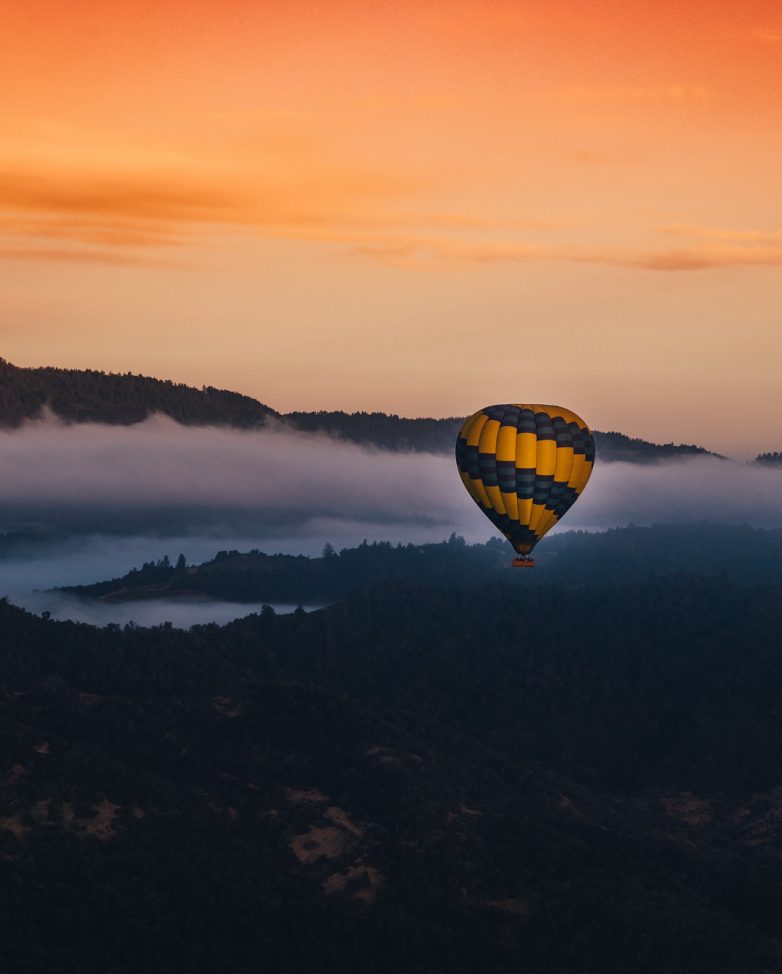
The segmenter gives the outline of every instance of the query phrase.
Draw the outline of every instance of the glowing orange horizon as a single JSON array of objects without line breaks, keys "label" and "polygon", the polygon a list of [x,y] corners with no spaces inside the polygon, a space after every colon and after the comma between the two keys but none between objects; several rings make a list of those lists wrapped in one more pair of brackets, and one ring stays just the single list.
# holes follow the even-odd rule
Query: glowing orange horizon
[{"label": "glowing orange horizon", "polygon": [[465,414],[485,402],[524,399],[571,402],[595,423],[660,438],[698,440],[726,452],[745,438],[739,426],[716,420],[724,402],[741,400],[760,423],[753,448],[780,448],[782,421],[772,403],[782,343],[776,317],[777,274],[782,258],[778,155],[782,116],[782,11],[769,0],[632,4],[619,0],[523,3],[468,0],[363,4],[350,0],[127,2],[29,0],[0,10],[6,54],[0,92],[4,134],[0,160],[2,354],[16,362],[135,370],[240,388],[280,408],[381,408],[408,413]]}]

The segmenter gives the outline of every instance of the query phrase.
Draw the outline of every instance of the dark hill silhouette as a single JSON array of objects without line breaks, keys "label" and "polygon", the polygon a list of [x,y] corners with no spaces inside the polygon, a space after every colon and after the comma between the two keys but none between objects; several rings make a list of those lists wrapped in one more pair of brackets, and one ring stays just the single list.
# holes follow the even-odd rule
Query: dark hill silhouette
[{"label": "dark hill silhouette", "polygon": [[756,464],[763,466],[782,466],[782,452],[767,452],[758,455],[753,462]]},{"label": "dark hill silhouette", "polygon": [[[122,374],[53,368],[19,368],[0,358],[0,426],[13,427],[39,415],[46,408],[66,422],[96,422],[120,425],[139,423],[153,413],[161,413],[182,424],[192,426],[210,425],[255,428],[264,426],[270,419],[282,421],[295,430],[325,433],[351,442],[388,450],[451,453],[462,418],[405,418],[378,412],[317,411],[282,414],[251,397],[211,387],[198,389],[179,383],[126,373]],[[600,461],[648,462],[693,455],[713,455],[698,445],[657,444],[612,431],[594,433]]]},{"label": "dark hill silhouette", "polygon": [[234,392],[208,387],[199,390],[184,384],[129,373],[117,374],[91,370],[69,370],[49,367],[37,368],[18,368],[0,358],[0,425],[13,426],[38,415],[46,408],[67,422],[93,422],[117,425],[131,425],[142,421],[152,413],[161,413],[184,425],[223,425],[247,428],[262,426],[269,417],[277,415],[274,410],[252,398]]},{"label": "dark hill silhouette", "polygon": [[[465,418],[454,417],[442,419],[410,419],[378,412],[369,412],[318,411],[288,413],[285,418],[298,428],[310,431],[324,431],[335,437],[362,444],[369,444],[389,449],[452,453],[456,435]],[[695,455],[707,455],[718,456],[696,445],[676,444],[656,444],[613,431],[607,432],[594,431],[597,456],[602,462],[619,461],[642,463]]]},{"label": "dark hill silhouette", "polygon": [[636,463],[656,462],[662,460],[682,458],[690,456],[710,456],[726,459],[723,455],[715,453],[695,444],[676,444],[672,443],[658,444],[636,438],[614,431],[605,432],[595,431],[594,435],[596,447],[596,452],[602,461],[622,461]]},{"label": "dark hill silhouette", "polygon": [[489,585],[439,590],[390,584],[314,613],[252,615],[225,628],[103,628],[44,621],[0,601],[0,969],[18,974],[93,974],[172,971],[355,974],[477,974],[628,974],[758,974],[782,969],[782,720],[781,602],[778,585],[737,586],[732,580],[684,576],[599,588]]},{"label": "dark hill silhouette", "polygon": [[537,567],[531,572],[511,569],[511,546],[499,539],[471,546],[455,535],[441,544],[400,545],[378,542],[336,552],[329,545],[321,558],[233,551],[221,551],[214,559],[197,566],[186,566],[182,557],[174,564],[166,557],[111,580],[62,590],[78,596],[112,601],[199,596],[235,602],[278,602],[315,604],[333,601],[379,585],[395,583],[466,588],[491,582],[524,588],[555,583],[591,586],[645,580],[651,572],[668,575],[677,573],[731,578],[741,585],[768,582],[782,584],[782,532],[735,526],[692,524],[621,528],[601,533],[570,532],[550,537],[536,552]]}]

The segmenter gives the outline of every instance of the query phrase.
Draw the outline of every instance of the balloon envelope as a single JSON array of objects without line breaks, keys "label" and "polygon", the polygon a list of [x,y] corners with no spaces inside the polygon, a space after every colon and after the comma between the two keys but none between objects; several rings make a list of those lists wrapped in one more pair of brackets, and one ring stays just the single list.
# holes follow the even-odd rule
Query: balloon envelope
[{"label": "balloon envelope", "polygon": [[591,474],[595,454],[592,434],[585,422],[576,413],[558,406],[533,404],[506,404],[485,407],[466,420],[459,433],[456,444],[456,462],[465,487],[484,513],[509,541],[519,555],[529,555],[537,543],[566,513],[582,492]]}]

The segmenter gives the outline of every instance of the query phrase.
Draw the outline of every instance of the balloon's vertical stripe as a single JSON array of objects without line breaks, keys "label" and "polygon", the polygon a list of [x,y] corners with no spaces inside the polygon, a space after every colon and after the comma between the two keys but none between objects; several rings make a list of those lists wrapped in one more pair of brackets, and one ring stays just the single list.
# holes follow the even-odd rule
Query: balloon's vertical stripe
[{"label": "balloon's vertical stripe", "polygon": [[498,435],[501,423],[495,418],[490,418],[481,431],[479,443],[479,461],[481,480],[495,513],[502,515],[506,513],[498,485],[496,455]]},{"label": "balloon's vertical stripe", "polygon": [[518,522],[518,501],[516,491],[516,445],[518,408],[512,406],[507,408],[503,416],[497,438],[496,461],[498,484],[504,509],[511,521]]},{"label": "balloon's vertical stripe", "polygon": [[543,516],[550,493],[555,471],[557,450],[555,436],[550,416],[541,407],[537,407],[535,415],[537,440],[536,471],[532,511],[530,518],[529,526],[539,539],[541,535],[539,529],[540,521]]},{"label": "balloon's vertical stripe", "polygon": [[575,413],[557,406],[518,403],[490,406],[474,414],[462,426],[456,444],[456,461],[462,481],[476,504],[521,555],[529,554],[539,540],[570,508],[586,485],[592,470],[594,458],[594,442],[589,428]]},{"label": "balloon's vertical stripe", "polygon": [[473,417],[467,439],[467,446],[466,453],[469,473],[474,489],[478,496],[482,507],[491,509],[492,505],[481,479],[479,459],[479,443],[481,433],[489,418],[483,410]]}]

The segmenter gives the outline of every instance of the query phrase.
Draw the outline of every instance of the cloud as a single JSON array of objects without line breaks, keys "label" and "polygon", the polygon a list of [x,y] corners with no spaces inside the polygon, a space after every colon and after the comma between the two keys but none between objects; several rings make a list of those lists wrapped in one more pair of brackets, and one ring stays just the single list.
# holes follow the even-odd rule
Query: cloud
[{"label": "cloud", "polygon": [[395,266],[417,269],[446,269],[466,265],[542,262],[560,262],[622,267],[655,271],[691,271],[748,266],[777,266],[782,264],[782,237],[776,246],[755,246],[767,242],[748,238],[747,245],[712,246],[655,250],[621,250],[600,248],[552,246],[506,241],[462,241],[449,238],[411,237],[354,245],[351,253]]},{"label": "cloud", "polygon": [[[185,246],[200,243],[208,230],[220,227],[263,236],[316,242],[342,248],[342,254],[409,269],[432,270],[506,263],[552,262],[589,264],[657,271],[688,271],[782,264],[782,232],[737,231],[683,224],[659,228],[659,233],[690,239],[690,246],[671,248],[619,248],[542,243],[533,239],[540,231],[565,230],[575,222],[421,209],[419,196],[431,186],[415,173],[313,165],[305,159],[286,172],[276,170],[228,173],[181,167],[145,172],[109,169],[93,172],[74,166],[57,171],[10,166],[0,171],[0,209],[7,211],[0,239],[0,258],[164,267],[189,267]],[[42,247],[40,241],[57,241]]]},{"label": "cloud", "polygon": [[[15,604],[35,613],[48,612],[52,619],[81,622],[100,627],[110,624],[123,625],[130,623],[146,627],[169,623],[178,628],[188,628],[195,625],[212,624],[224,625],[259,610],[261,606],[250,603],[233,603],[225,601],[174,599],[160,599],[122,603],[105,603],[97,600],[87,601],[73,598],[57,592],[36,592],[19,593],[13,600]],[[298,607],[294,604],[275,603],[274,608],[277,613],[290,613]],[[310,610],[319,606],[304,606],[305,610]]]},{"label": "cloud", "polygon": [[128,428],[87,424],[68,426],[50,419],[29,423],[17,430],[0,432],[0,506],[6,510],[15,506],[117,508],[126,511],[149,506],[172,510],[198,506],[258,512],[268,519],[297,515],[310,520],[327,517],[389,521],[434,521],[445,524],[453,517],[453,496],[441,504],[431,503],[439,485],[451,471],[450,457],[431,457],[422,465],[416,455],[373,451],[326,437],[287,432],[284,428],[249,432],[227,429],[181,427],[168,418],[158,416]]},{"label": "cloud", "polygon": [[[229,172],[184,166],[125,172],[109,165],[94,172],[74,164],[56,171],[41,167],[8,167],[0,170],[0,210],[6,211],[0,231],[0,259],[63,260],[137,266],[185,266],[184,246],[200,244],[217,227],[259,236],[359,247],[392,238],[400,230],[433,226],[455,234],[498,228],[508,231],[547,229],[571,225],[572,221],[551,221],[423,209],[419,197],[431,184],[420,175],[387,167],[336,166],[321,159],[298,158],[285,166],[238,161],[236,171]],[[168,258],[151,258],[143,252],[152,248],[169,250]],[[40,240],[57,240],[60,246],[40,246]]]},{"label": "cloud", "polygon": [[779,266],[782,262],[782,231],[739,230],[683,224],[660,227],[659,232],[696,241],[693,247],[662,251],[645,255],[640,265],[653,270],[697,270],[746,266]]},{"label": "cloud", "polygon": [[[422,271],[444,271],[502,264],[523,264],[535,262],[584,264],[663,272],[686,272],[749,267],[777,267],[782,265],[782,246],[762,249],[751,247],[720,247],[631,252],[559,248],[533,244],[506,242],[469,243],[455,240],[407,239],[392,239],[358,243],[351,241],[348,233],[300,231],[280,233],[281,237],[346,246],[346,255],[402,269]],[[80,243],[75,246],[46,247],[34,246],[0,246],[0,260],[35,260],[183,270],[197,265],[198,261],[185,257],[162,257],[115,248],[89,248]]]},{"label": "cloud", "polygon": [[137,174],[129,175],[65,171],[59,173],[21,169],[0,171],[0,207],[14,211],[31,211],[37,213],[58,213],[144,220],[172,220],[178,222],[198,222],[222,217],[228,213],[237,213],[243,202],[239,196],[199,185],[182,174],[150,177]]},{"label": "cloud", "polygon": [[[244,537],[248,530],[274,537],[316,537],[319,542],[336,539],[328,534],[375,530],[378,537],[442,536],[456,529],[473,537],[488,536],[494,531],[466,495],[450,456],[387,452],[316,435],[289,432],[284,426],[256,431],[181,426],[159,415],[129,428],[93,424],[65,425],[47,418],[0,434],[0,504],[6,529],[22,516],[41,524],[58,511],[74,511],[84,531],[106,530],[119,534],[167,533],[210,521],[223,525],[234,514]],[[565,520],[566,527],[607,527],[659,521],[705,520],[782,526],[782,472],[707,458],[695,458],[660,465],[598,464],[586,493]]]},{"label": "cloud", "polygon": [[773,246],[782,245],[782,230],[776,231],[740,230],[690,225],[684,225],[660,226],[659,232],[672,235],[713,241]]},{"label": "cloud", "polygon": [[[33,610],[101,625],[110,622],[156,624],[168,619],[178,625],[230,620],[251,611],[252,607],[218,603],[159,603],[84,607],[55,593],[34,591],[111,578],[145,562],[183,553],[191,564],[211,559],[218,550],[231,549],[318,555],[327,540],[338,548],[355,546],[364,539],[419,543],[442,540],[454,531],[477,543],[497,533],[466,493],[449,456],[391,453],[279,428],[248,432],[225,429],[180,427],[167,418],[154,417],[139,425],[119,428],[88,424],[65,426],[48,418],[0,435],[0,593]],[[705,522],[782,528],[782,471],[696,457],[657,465],[597,464],[585,493],[555,530],[602,530],[634,524]]]},{"label": "cloud", "polygon": [[782,265],[782,246],[762,248],[747,246],[733,246],[667,250],[625,257],[619,257],[606,263],[615,263],[655,271],[694,271],[746,267],[774,267]]},{"label": "cloud", "polygon": [[6,236],[24,238],[42,238],[99,245],[105,247],[129,247],[180,246],[184,241],[183,236],[170,225],[147,221],[139,223],[128,220],[116,220],[109,223],[80,218],[69,219],[62,216],[58,218],[5,218],[1,229]]},{"label": "cloud", "polygon": [[[0,170],[0,210],[5,211],[0,240],[0,259],[63,260],[135,266],[185,266],[188,259],[180,254],[183,246],[197,243],[206,230],[217,226],[275,235],[319,238],[325,227],[338,225],[341,213],[356,212],[357,203],[374,193],[380,196],[402,191],[387,174],[335,173],[323,168],[320,185],[314,175],[293,174],[288,178],[260,175],[249,186],[247,173],[196,178],[187,170],[151,174],[71,170],[58,173],[24,169]],[[172,254],[168,259],[150,258],[143,250],[167,248]],[[60,247],[42,247],[35,243],[43,239],[60,241]],[[227,192],[226,184],[238,187]]]},{"label": "cloud", "polygon": [[409,237],[356,244],[350,249],[353,254],[393,266],[421,269],[430,267],[447,269],[466,264],[526,263],[532,261],[568,259],[566,255],[552,248],[533,244],[518,243],[507,241],[487,241],[471,242],[442,237]]},{"label": "cloud", "polygon": [[[237,164],[236,171],[213,170],[204,165],[195,174],[192,165],[147,171],[108,167],[94,171],[77,165],[53,170],[38,165],[0,168],[0,209],[9,214],[3,222],[4,234],[56,237],[115,245],[165,245],[181,243],[185,235],[197,232],[201,227],[219,225],[253,229],[318,228],[326,225],[347,226],[360,222],[363,205],[416,197],[427,183],[415,174],[376,167],[336,166],[321,160],[297,159],[285,167],[278,165],[265,168],[260,162]],[[381,213],[376,219],[382,224],[386,220]]]},{"label": "cloud", "polygon": [[[56,174],[22,170],[0,171],[0,209],[6,211],[0,242],[0,258],[18,260],[71,261],[114,265],[170,267],[185,266],[187,261],[174,254],[168,257],[149,256],[150,248],[180,248],[191,240],[202,225],[237,221],[241,214],[241,200],[193,183],[186,179],[109,176],[83,172]],[[40,240],[57,240],[58,246],[40,246]]]},{"label": "cloud", "polygon": [[119,251],[87,249],[80,247],[66,249],[61,247],[6,247],[0,246],[0,260],[37,260],[99,264],[113,266],[130,266],[172,269],[181,269],[189,265],[183,261],[176,261]]},{"label": "cloud", "polygon": [[721,460],[711,457],[693,457],[654,465],[638,465],[625,463],[597,464],[587,489],[563,522],[564,527],[599,530],[635,524],[706,522],[773,528],[782,527],[782,470]]}]

